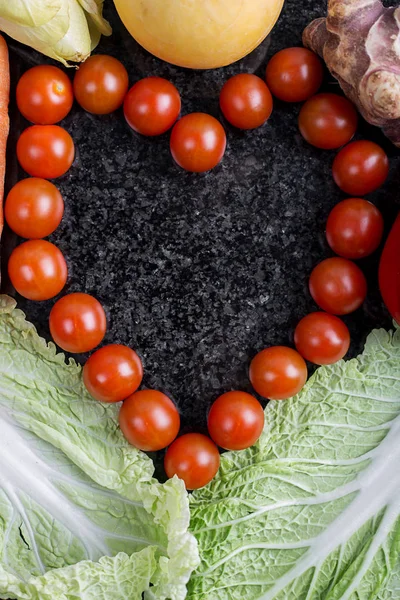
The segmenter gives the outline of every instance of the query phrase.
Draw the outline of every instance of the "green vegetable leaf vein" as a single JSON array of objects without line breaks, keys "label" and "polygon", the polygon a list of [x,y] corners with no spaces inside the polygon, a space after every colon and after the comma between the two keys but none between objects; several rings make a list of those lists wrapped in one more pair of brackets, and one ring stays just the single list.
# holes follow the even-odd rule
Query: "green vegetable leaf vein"
[{"label": "green vegetable leaf vein", "polygon": [[219,475],[210,486],[193,494],[191,501],[191,529],[198,539],[202,563],[190,582],[189,596],[190,600],[233,600],[241,598],[248,600],[360,600],[400,598],[400,332],[375,331],[370,335],[364,352],[358,359],[319,369],[297,397],[287,402],[271,402],[266,409],[266,427],[258,444],[246,452],[224,454]]},{"label": "green vegetable leaf vein", "polygon": [[9,298],[0,296],[0,597],[22,600],[71,600],[75,598],[82,600],[141,600],[143,592],[148,598],[182,600],[186,597],[186,584],[198,561],[197,542],[188,531],[189,519],[188,497],[182,482],[175,478],[162,485],[153,478],[153,463],[147,456],[127,443],[118,427],[117,406],[102,404],[90,398],[83,385],[80,366],[71,360],[68,365],[52,344],[48,346]]}]

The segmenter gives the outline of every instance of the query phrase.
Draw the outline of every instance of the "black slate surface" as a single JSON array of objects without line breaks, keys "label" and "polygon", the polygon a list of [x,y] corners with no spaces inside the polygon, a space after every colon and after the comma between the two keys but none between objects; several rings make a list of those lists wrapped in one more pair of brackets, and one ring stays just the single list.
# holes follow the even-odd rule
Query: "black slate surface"
[{"label": "black slate surface", "polygon": [[[164,390],[180,407],[183,431],[205,430],[207,408],[220,393],[233,389],[251,390],[247,376],[249,361],[261,348],[275,344],[291,344],[294,326],[301,317],[316,308],[309,295],[306,282],[314,264],[331,254],[324,239],[324,224],[331,208],[345,196],[334,185],[330,171],[335,152],[320,151],[304,143],[297,129],[298,106],[277,102],[269,124],[254,132],[242,133],[226,124],[229,145],[222,165],[205,175],[186,174],[173,163],[169,153],[168,134],[153,140],[134,135],[126,124],[121,111],[106,117],[91,116],[76,106],[63,124],[76,140],[77,158],[70,172],[56,182],[66,200],[65,220],[51,239],[63,250],[70,268],[66,292],[85,291],[98,297],[108,314],[108,331],[104,343],[119,342],[135,347],[145,363],[144,386]],[[185,70],[165,64],[141,49],[126,32],[109,0],[104,10],[114,29],[113,37],[103,40],[97,51],[114,55],[125,63],[132,83],[147,75],[168,77],[182,93],[182,114],[202,110],[220,118],[217,95],[227,77],[240,72],[254,72],[262,76],[269,56],[288,45],[300,45],[302,30],[310,20],[324,13],[326,0],[287,0],[281,17],[271,36],[253,54],[228,68],[205,72]],[[391,324],[377,290],[378,254],[362,264],[369,281],[369,297],[363,309],[345,319],[352,331],[352,354],[358,353],[370,329]],[[384,212],[388,229],[396,214],[400,176],[400,155],[376,129],[361,123],[359,137],[377,140],[391,156],[391,174],[385,187],[370,197]],[[44,337],[49,339],[48,314],[54,302],[34,303],[19,298],[19,304]],[[327,75],[324,89],[339,91],[338,85]],[[22,62],[13,54],[12,61]]]}]

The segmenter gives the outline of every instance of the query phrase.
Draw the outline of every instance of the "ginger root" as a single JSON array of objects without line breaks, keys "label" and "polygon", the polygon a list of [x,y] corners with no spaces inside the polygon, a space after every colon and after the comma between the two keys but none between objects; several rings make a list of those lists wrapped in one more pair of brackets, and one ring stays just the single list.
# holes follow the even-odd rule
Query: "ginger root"
[{"label": "ginger root", "polygon": [[314,20],[303,32],[303,44],[323,58],[332,74],[339,82],[344,92],[357,107],[362,115],[369,123],[381,127],[386,135],[396,146],[400,147],[400,8],[385,8],[380,0],[328,0],[328,17]]}]

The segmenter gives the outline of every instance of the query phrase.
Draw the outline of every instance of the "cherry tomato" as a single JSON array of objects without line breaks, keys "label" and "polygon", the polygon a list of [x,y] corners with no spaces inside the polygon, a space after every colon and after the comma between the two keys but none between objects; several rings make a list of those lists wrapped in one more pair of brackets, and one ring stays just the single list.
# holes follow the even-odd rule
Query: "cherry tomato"
[{"label": "cherry tomato", "polygon": [[32,239],[37,239],[46,237],[53,233],[60,223],[64,212],[64,201],[58,189],[50,182],[46,180],[37,178],[28,178],[18,182],[10,191],[7,197],[5,207],[5,215],[7,222],[11,229],[21,237]]},{"label": "cherry tomato", "polygon": [[272,112],[273,106],[273,100],[270,92],[266,84],[258,77],[252,74],[244,73],[230,78],[225,84],[222,89],[220,97],[220,105],[222,112],[227,120],[234,126],[240,129],[246,130],[258,128],[268,120]]},{"label": "cherry tomato", "polygon": [[227,450],[241,450],[252,446],[259,438],[262,432],[264,424],[264,412],[262,407],[258,400],[249,394],[239,391],[234,391],[223,394],[213,403],[208,416],[208,429],[211,437],[217,445]]},{"label": "cherry tomato", "polygon": [[373,204],[365,200],[358,198],[350,198],[339,203],[334,207],[330,214],[327,222],[326,233],[327,240],[329,245],[335,253],[345,258],[354,259],[359,259],[370,255],[377,249],[382,239],[384,228],[384,221],[381,213]]},{"label": "cherry tomato", "polygon": [[362,196],[372,192],[379,188],[386,181],[389,171],[389,161],[387,155],[381,147],[370,141],[363,140],[350,143],[341,150],[336,157],[333,164],[333,176],[336,183],[345,193],[355,196]]},{"label": "cherry tomato", "polygon": [[175,439],[179,432],[180,424],[180,417],[177,409],[174,403],[164,394],[155,390],[142,390],[135,393],[125,400],[120,410],[119,417],[119,422],[121,430],[128,442],[143,451],[157,451],[167,447]]},{"label": "cherry tomato", "polygon": [[351,102],[345,98],[336,94],[326,93],[322,93],[310,98],[303,106],[300,112],[299,119],[299,126],[301,134],[307,142],[321,149],[333,149],[338,148],[346,144],[352,139],[356,132],[358,121],[358,116],[356,110]]},{"label": "cherry tomato", "polygon": [[284,49],[273,56],[267,65],[266,76],[267,84],[273,95],[282,100],[288,102],[301,102],[306,100],[316,93],[322,84],[323,76],[323,69],[321,61],[316,54],[307,49],[298,47]]},{"label": "cherry tomato", "polygon": [[148,77],[137,82],[129,91],[124,100],[124,112],[127,122],[132,129],[141,134],[147,136],[155,136],[163,134],[171,128],[178,118],[181,108],[181,99],[178,91],[172,83],[165,79],[158,77]]},{"label": "cherry tomato", "polygon": [[171,152],[174,159],[179,166],[188,171],[195,172],[204,172],[212,169],[222,160],[226,147],[226,135],[222,126],[218,120],[208,114],[200,113],[193,113],[183,117],[177,122],[172,131],[170,143]]},{"label": "cherry tomato", "polygon": [[92,397],[100,401],[110,403],[119,402],[125,399],[136,391],[140,385],[143,377],[143,369],[141,361],[137,354],[131,349],[125,346],[116,344],[112,344],[103,347],[95,352],[88,360],[84,366],[83,371],[83,380],[86,387]]},{"label": "cherry tomato", "polygon": [[167,476],[171,478],[176,475],[183,480],[187,489],[192,490],[201,488],[208,484],[214,477],[218,471],[220,464],[220,457],[217,446],[207,437],[201,434],[191,433],[179,437],[168,449],[165,456],[164,465]]},{"label": "cherry tomato", "polygon": [[351,313],[360,307],[363,303],[366,297],[367,291],[367,285],[365,277],[360,268],[352,262],[343,258],[335,257],[324,260],[316,266],[312,272],[309,283],[310,292],[314,300],[319,307],[326,312],[338,315],[343,315]]},{"label": "cherry tomato", "polygon": [[93,296],[83,293],[73,293],[63,297],[56,302],[51,311],[49,320],[50,332],[54,341],[59,347],[68,352],[75,353],[81,353],[90,351],[96,347],[103,339],[106,331],[106,318],[104,310],[100,303]]},{"label": "cherry tomato", "polygon": [[282,346],[276,346],[265,349],[256,355],[251,363],[249,373],[250,380],[256,392],[262,396],[271,400],[283,400],[295,396],[303,387],[307,379],[307,367],[305,362],[298,352],[290,348]]},{"label": "cherry tomato", "polygon": [[341,319],[333,315],[322,312],[316,312],[308,315],[299,322],[296,328],[294,337],[296,348],[303,358],[317,365],[330,365],[342,359],[346,354],[350,345],[350,334],[348,329]]},{"label": "cherry tomato", "polygon": [[36,177],[47,179],[51,179],[59,177],[63,175],[68,171],[72,164],[74,159],[75,151],[73,140],[66,130],[56,125],[34,125],[23,131],[17,143],[17,156],[21,166],[29,175]]},{"label": "cherry tomato", "polygon": [[49,65],[39,65],[30,69],[23,74],[18,83],[16,91],[17,106],[24,117],[33,123],[43,125],[52,125],[64,119],[71,110],[73,103],[73,90],[71,82],[67,75],[63,71],[57,67]]},{"label": "cherry tomato", "polygon": [[129,82],[128,74],[122,63],[118,60],[110,56],[104,55],[93,55],[81,64],[75,75],[73,86],[75,96],[77,101],[83,109],[90,113],[100,115],[112,113],[120,107],[128,90]]},{"label": "cherry tomato", "polygon": [[67,278],[67,266],[63,255],[59,249],[48,241],[40,240],[30,240],[16,247],[11,254],[8,265],[8,271],[11,282],[18,293],[22,296],[31,300],[41,301],[50,299],[59,294],[65,285]]}]

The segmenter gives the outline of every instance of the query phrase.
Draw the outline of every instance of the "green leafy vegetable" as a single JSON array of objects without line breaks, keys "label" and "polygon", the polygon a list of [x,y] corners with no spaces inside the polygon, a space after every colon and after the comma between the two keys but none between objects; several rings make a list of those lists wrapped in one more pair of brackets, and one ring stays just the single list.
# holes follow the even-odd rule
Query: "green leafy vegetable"
[{"label": "green leafy vegetable", "polygon": [[101,35],[111,35],[111,29],[108,23],[102,16],[102,10],[103,0],[0,0],[0,29],[15,39],[66,65],[70,62],[79,62],[84,60],[89,56],[92,49],[98,44]]},{"label": "green leafy vegetable", "polygon": [[319,369],[299,395],[291,401],[270,403],[266,410],[266,428],[258,444],[247,451],[224,454],[218,477],[206,488],[195,492],[191,498],[191,529],[198,539],[201,558],[201,565],[190,582],[188,598],[195,600],[394,600],[400,599],[400,330],[393,334],[380,330],[370,335],[364,352],[358,359]]},{"label": "green leafy vegetable", "polygon": [[34,578],[23,584],[14,576],[6,573],[0,568],[0,589],[6,589],[13,596],[25,600],[68,600],[72,599],[87,600],[108,600],[112,598],[135,600],[142,600],[142,593],[147,593],[149,589],[149,583],[156,568],[156,561],[154,555],[154,548],[149,547],[131,556],[121,553],[114,558],[104,557],[96,563],[89,561],[84,561],[72,566],[61,569],[50,571],[43,576]]},{"label": "green leafy vegetable", "polygon": [[8,297],[0,298],[0,461],[0,596],[28,600],[55,598],[59,600],[81,599],[136,600],[145,591],[149,598],[181,600],[185,597],[188,578],[198,562],[196,541],[188,531],[189,515],[187,494],[182,483],[176,478],[162,485],[152,478],[154,465],[147,456],[129,445],[120,433],[116,419],[118,407],[99,403],[89,397],[82,383],[81,369],[72,359],[68,365],[52,344],[47,345]]}]

